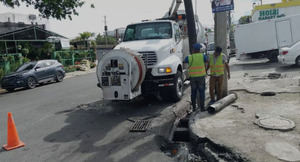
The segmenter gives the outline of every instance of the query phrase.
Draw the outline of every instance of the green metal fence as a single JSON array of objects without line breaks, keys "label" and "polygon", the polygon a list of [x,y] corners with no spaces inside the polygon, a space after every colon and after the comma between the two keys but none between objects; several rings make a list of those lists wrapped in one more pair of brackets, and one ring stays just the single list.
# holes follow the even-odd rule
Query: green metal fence
[{"label": "green metal fence", "polygon": [[74,65],[78,62],[79,62],[84,59],[94,62],[96,58],[96,55],[94,51],[92,50],[66,50],[62,51],[55,51],[52,56],[52,59],[55,59],[62,63],[65,66]]},{"label": "green metal fence", "polygon": [[5,75],[11,73],[9,72],[14,72],[18,67],[24,63],[24,60],[21,53],[12,53],[10,54],[0,54],[0,79]]}]

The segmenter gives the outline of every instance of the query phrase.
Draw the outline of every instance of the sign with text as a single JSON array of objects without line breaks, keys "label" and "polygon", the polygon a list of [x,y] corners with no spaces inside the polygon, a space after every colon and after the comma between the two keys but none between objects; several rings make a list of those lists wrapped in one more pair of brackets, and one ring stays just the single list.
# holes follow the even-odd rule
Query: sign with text
[{"label": "sign with text", "polygon": [[233,10],[234,8],[234,1],[232,0],[213,0],[212,3],[212,9],[213,13],[219,12],[223,12]]},{"label": "sign with text", "polygon": [[258,20],[265,20],[277,18],[285,17],[285,14],[281,14],[279,13],[279,9],[268,9],[270,10],[265,10],[259,11],[259,16]]}]

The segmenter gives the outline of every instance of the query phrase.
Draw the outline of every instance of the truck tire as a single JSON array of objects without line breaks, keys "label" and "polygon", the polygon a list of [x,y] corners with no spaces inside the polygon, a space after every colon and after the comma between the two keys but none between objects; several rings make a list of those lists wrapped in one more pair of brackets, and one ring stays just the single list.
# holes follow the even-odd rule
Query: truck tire
[{"label": "truck tire", "polygon": [[178,71],[176,75],[175,74],[174,82],[174,86],[170,87],[170,91],[169,92],[171,101],[177,102],[177,101],[181,100],[181,99],[183,95],[183,83],[184,85],[183,79],[182,72]]},{"label": "truck tire", "polygon": [[300,57],[299,55],[296,59],[295,63],[297,67],[300,67]]},{"label": "truck tire", "polygon": [[269,53],[267,59],[268,57],[269,61],[273,63],[278,62],[278,51],[273,51]]}]

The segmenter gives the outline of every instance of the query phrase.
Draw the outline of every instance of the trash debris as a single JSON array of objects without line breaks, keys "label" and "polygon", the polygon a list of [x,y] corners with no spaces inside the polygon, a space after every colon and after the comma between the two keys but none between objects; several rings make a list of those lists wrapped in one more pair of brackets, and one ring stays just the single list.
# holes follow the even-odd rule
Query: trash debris
[{"label": "trash debris", "polygon": [[237,106],[239,105],[230,105],[235,108],[236,108],[236,109],[241,111],[241,113],[245,113],[245,109],[242,107]]}]

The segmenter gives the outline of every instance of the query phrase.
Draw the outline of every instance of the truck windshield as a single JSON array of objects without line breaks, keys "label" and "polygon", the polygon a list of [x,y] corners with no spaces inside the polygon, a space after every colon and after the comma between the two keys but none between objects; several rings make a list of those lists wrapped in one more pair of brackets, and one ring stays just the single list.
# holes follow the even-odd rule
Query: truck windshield
[{"label": "truck windshield", "polygon": [[171,23],[167,22],[160,22],[158,23],[146,23],[130,25],[127,27],[123,41],[146,40],[149,39],[167,39],[172,38],[172,30]]}]

